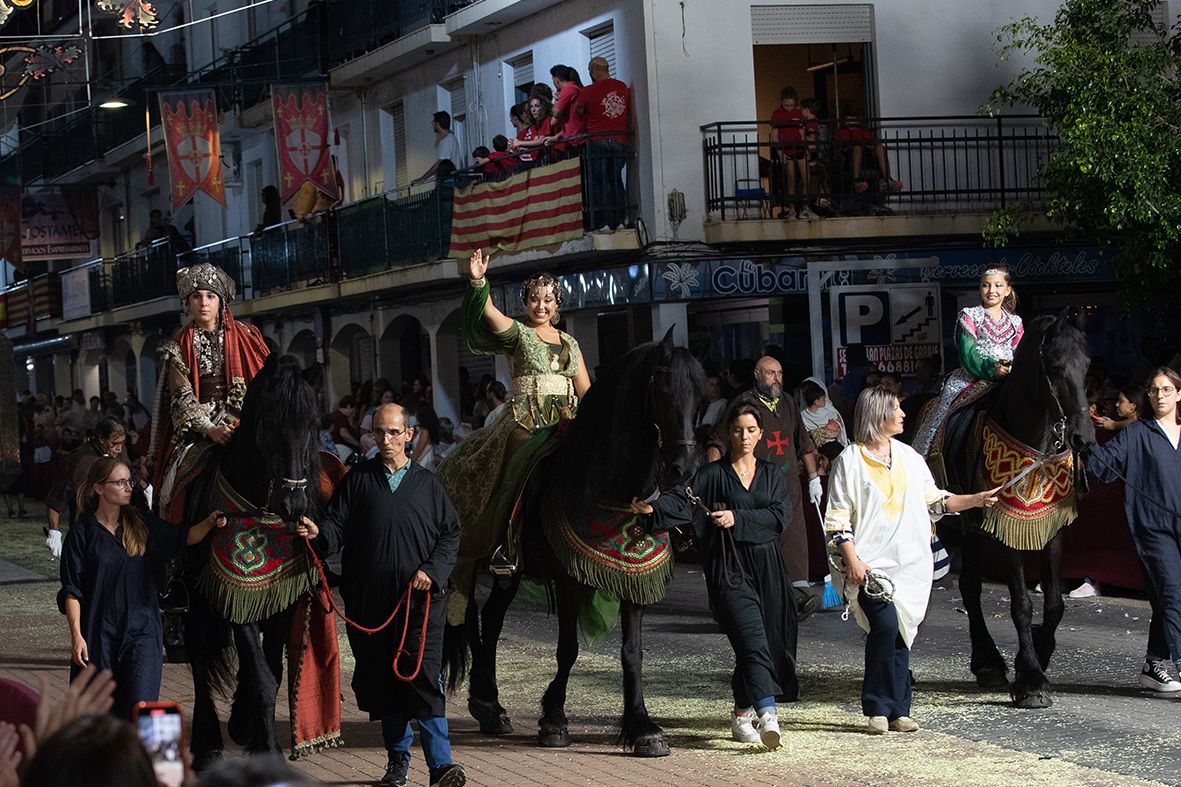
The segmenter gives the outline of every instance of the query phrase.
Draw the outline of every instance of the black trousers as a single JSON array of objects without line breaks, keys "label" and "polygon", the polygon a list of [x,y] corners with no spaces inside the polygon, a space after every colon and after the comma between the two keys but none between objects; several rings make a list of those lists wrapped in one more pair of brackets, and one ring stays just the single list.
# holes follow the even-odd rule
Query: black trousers
[{"label": "black trousers", "polygon": [[865,647],[865,668],[862,692],[862,708],[864,716],[884,716],[890,720],[910,715],[912,695],[909,668],[910,653],[900,633],[896,611],[893,604],[870,598],[861,589],[858,596],[859,603],[870,625]]}]

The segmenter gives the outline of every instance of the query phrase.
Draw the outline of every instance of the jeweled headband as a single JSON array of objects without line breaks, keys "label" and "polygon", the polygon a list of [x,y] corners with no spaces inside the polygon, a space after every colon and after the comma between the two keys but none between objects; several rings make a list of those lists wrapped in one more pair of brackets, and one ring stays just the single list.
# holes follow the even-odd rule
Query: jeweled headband
[{"label": "jeweled headband", "polygon": [[981,278],[994,275],[1004,276],[1007,281],[1009,278],[1009,273],[1007,270],[998,268],[991,268],[986,270],[981,274]]},{"label": "jeweled headband", "polygon": [[520,295],[522,302],[527,302],[529,293],[535,288],[548,287],[552,289],[556,303],[560,307],[563,300],[564,288],[551,274],[543,273],[534,276],[524,282],[522,286]]}]

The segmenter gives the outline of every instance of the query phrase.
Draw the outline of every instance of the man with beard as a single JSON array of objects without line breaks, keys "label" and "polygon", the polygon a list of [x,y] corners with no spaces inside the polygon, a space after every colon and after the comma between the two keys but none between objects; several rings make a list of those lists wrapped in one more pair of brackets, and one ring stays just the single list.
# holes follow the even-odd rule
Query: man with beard
[{"label": "man with beard", "polygon": [[[822,496],[821,482],[817,470],[817,450],[805,427],[793,398],[782,391],[783,373],[781,363],[769,356],[763,356],[755,363],[754,386],[731,400],[729,409],[748,403],[759,409],[764,425],[763,438],[755,452],[756,457],[774,463],[783,473],[791,510],[791,517],[780,538],[780,544],[789,577],[797,589],[796,600],[801,616],[815,610],[815,597],[797,590],[809,582],[809,560],[808,542],[799,477],[801,461],[807,472],[810,503],[819,506]],[[708,461],[718,461],[730,442],[724,426],[730,419],[723,417],[708,446],[706,457]]]}]

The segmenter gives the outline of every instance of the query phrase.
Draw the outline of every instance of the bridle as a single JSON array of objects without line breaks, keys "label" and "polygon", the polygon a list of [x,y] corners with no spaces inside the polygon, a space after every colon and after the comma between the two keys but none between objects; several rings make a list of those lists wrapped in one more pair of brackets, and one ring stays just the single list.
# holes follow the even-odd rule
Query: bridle
[{"label": "bridle", "polygon": [[657,366],[648,379],[645,406],[645,414],[656,433],[656,444],[660,466],[663,470],[663,454],[662,449],[665,444],[678,447],[693,447],[695,443],[692,433],[683,436],[675,440],[666,441],[656,415],[657,409],[655,397],[655,382],[658,375],[671,375],[671,367],[665,366]]}]

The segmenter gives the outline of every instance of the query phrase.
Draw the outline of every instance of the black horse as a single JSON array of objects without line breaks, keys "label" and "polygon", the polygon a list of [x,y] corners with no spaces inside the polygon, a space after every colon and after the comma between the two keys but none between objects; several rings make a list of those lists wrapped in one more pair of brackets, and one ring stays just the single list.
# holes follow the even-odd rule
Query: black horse
[{"label": "black horse", "polygon": [[[566,519],[562,526],[577,526],[594,518],[625,522],[630,501],[682,482],[694,468],[692,429],[706,393],[704,369],[686,349],[673,347],[670,337],[632,349],[602,373],[579,406],[578,415],[563,442],[534,472],[523,493],[523,574],[545,581],[551,589],[558,617],[557,673],[543,695],[538,742],[545,747],[565,747],[570,743],[564,706],[569,676],[578,654],[578,612],[596,588],[614,590],[621,598],[622,650],[624,705],[619,740],[639,756],[664,756],[670,752],[661,727],[650,719],[643,696],[641,633],[645,606],[609,576],[572,568],[556,518]],[[519,575],[494,578],[492,590],[481,611],[469,600],[464,629],[448,627],[446,646],[450,687],[454,690],[463,678],[470,649],[469,709],[486,735],[511,733],[511,722],[499,699],[496,677],[496,649],[507,608],[518,590]],[[664,595],[666,577],[655,595],[643,597],[647,604]],[[639,541],[652,534],[633,533]]]},{"label": "black horse", "polygon": [[[273,512],[289,524],[305,514],[315,516],[321,503],[317,482],[320,470],[317,437],[319,407],[312,387],[303,379],[300,364],[292,357],[271,355],[247,389],[240,423],[229,446],[211,459],[209,465],[188,490],[185,505],[187,521],[196,521],[212,509],[224,507],[216,495],[217,474],[256,512]],[[275,707],[279,681],[282,677],[284,647],[291,625],[291,606],[269,602],[259,618],[248,622],[229,622],[223,608],[200,592],[202,572],[207,570],[212,541],[208,539],[188,553],[182,563],[186,585],[193,590],[185,632],[185,644],[189,654],[195,689],[191,738],[194,768],[202,769],[221,756],[222,740],[213,691],[226,695],[233,684],[233,654],[236,650],[238,668],[228,729],[232,739],[250,752],[282,752],[275,731]],[[243,512],[228,511],[227,532],[243,526]],[[295,543],[292,560],[308,561],[301,544]],[[310,567],[299,567],[310,577]]]},{"label": "black horse", "polygon": [[[1061,529],[1055,529],[1038,551],[1044,602],[1042,624],[1032,624],[1033,611],[1024,576],[1024,556],[1029,550],[1010,547],[999,532],[995,539],[980,530],[981,515],[979,510],[965,513],[959,586],[968,615],[972,650],[970,667],[981,687],[996,689],[1008,687],[1013,700],[1019,708],[1047,708],[1053,701],[1045,672],[1055,648],[1055,633],[1064,611],[1060,585]],[[1089,362],[1085,337],[1072,314],[1064,312],[1057,317],[1039,317],[1026,325],[1026,332],[1016,352],[1011,372],[979,408],[1009,435],[1045,457],[1069,450],[1080,452],[1095,441],[1085,396],[1084,379]],[[1016,679],[1009,685],[1006,665],[989,632],[981,606],[982,572],[987,538],[993,540],[1003,553],[1013,621],[1018,633],[1019,648],[1015,661]],[[977,491],[986,487],[980,478],[984,461],[977,430],[967,430],[970,434],[961,446],[945,445],[949,487]]]}]

